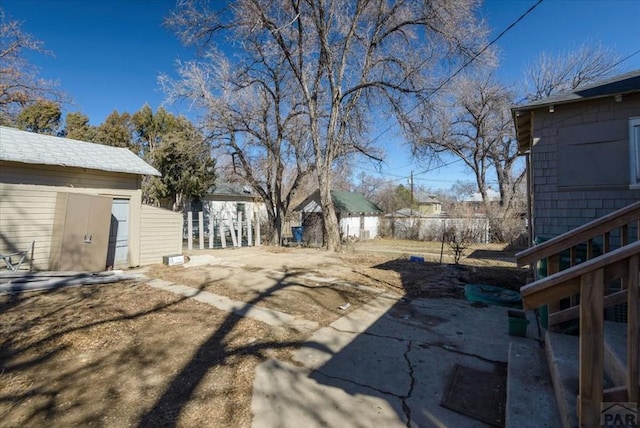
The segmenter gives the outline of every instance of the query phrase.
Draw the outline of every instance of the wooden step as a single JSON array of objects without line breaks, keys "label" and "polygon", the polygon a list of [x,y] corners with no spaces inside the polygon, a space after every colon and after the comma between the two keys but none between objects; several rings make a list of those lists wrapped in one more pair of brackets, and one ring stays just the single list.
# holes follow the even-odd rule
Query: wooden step
[{"label": "wooden step", "polygon": [[604,349],[605,367],[606,374],[611,378],[615,385],[626,385],[627,349],[627,324],[618,322],[605,321],[605,345]]},{"label": "wooden step", "polygon": [[578,337],[560,334],[547,331],[545,337],[545,349],[557,405],[560,416],[560,422],[563,428],[572,428],[578,426],[578,420],[576,412],[578,390],[579,384],[578,378],[579,368],[579,342]]},{"label": "wooden step", "polygon": [[[563,427],[570,428],[578,426],[578,420],[576,408],[579,385],[579,337],[561,334],[547,331],[545,337],[545,349],[561,422]],[[625,386],[626,366],[626,324],[606,321],[605,325],[604,346],[604,388],[612,393],[620,386]]]},{"label": "wooden step", "polygon": [[548,366],[541,343],[534,339],[526,341],[511,342],[509,347],[507,389],[506,418],[505,427],[510,428],[524,428],[557,427],[560,419]]}]

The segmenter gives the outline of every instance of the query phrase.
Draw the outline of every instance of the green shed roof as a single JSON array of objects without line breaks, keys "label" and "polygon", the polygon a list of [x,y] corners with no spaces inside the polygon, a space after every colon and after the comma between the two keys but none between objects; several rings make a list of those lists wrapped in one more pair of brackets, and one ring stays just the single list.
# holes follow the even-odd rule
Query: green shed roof
[{"label": "green shed roof", "polygon": [[332,190],[331,192],[332,200],[336,209],[338,212],[357,213],[373,213],[377,214],[383,212],[380,208],[361,194],[352,192]]},{"label": "green shed roof", "polygon": [[[370,214],[379,215],[383,212],[376,204],[366,198],[362,194],[353,192],[345,191],[331,190],[331,196],[336,212],[344,214]],[[320,195],[318,189],[313,194],[308,197],[293,210],[296,211],[304,211],[319,212],[320,202]]]}]

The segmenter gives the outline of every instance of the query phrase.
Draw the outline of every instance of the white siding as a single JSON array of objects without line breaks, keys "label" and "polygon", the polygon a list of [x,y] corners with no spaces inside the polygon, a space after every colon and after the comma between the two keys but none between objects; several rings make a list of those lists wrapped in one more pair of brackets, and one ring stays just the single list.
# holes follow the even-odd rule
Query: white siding
[{"label": "white siding", "polygon": [[369,239],[374,238],[378,236],[378,223],[379,219],[378,216],[364,216],[364,227],[361,229],[361,216],[351,216],[349,217],[344,217],[340,219],[340,229],[343,237],[352,237],[361,238],[361,230],[369,233]]},{"label": "white siding", "polygon": [[24,164],[0,161],[0,182],[10,184],[27,184],[51,186],[70,188],[104,188],[124,190],[136,190],[140,187],[139,176],[132,174],[114,173],[110,172],[79,168]]},{"label": "white siding", "polygon": [[340,219],[340,227],[341,233],[343,237],[359,237],[360,233],[360,217],[344,217]]},{"label": "white siding", "polygon": [[[16,186],[6,185],[0,182],[0,254],[7,254],[26,249],[33,240],[35,240],[34,255],[34,269],[48,269],[49,256],[56,199],[56,192],[37,189],[34,185],[27,189],[20,189]],[[0,266],[1,270],[5,266]]]},{"label": "white siding", "polygon": [[364,219],[364,230],[369,232],[369,238],[372,239],[377,237],[379,233],[379,216],[366,216]]},{"label": "white siding", "polygon": [[141,206],[140,257],[140,265],[162,263],[162,257],[167,255],[182,254],[182,231],[183,219],[182,214],[159,208],[153,207],[146,205]]}]

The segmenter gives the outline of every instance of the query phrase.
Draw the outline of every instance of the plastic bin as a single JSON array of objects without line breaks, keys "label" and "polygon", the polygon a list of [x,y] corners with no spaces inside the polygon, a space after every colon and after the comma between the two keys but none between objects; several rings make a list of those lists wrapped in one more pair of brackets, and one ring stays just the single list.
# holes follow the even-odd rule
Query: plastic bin
[{"label": "plastic bin", "polygon": [[291,227],[292,234],[294,239],[294,242],[299,243],[301,243],[303,238],[303,229],[305,229],[301,226],[297,226],[299,227]]},{"label": "plastic bin", "polygon": [[518,310],[508,310],[509,335],[513,336],[522,337],[526,337],[527,329],[529,322],[526,315],[526,312]]}]

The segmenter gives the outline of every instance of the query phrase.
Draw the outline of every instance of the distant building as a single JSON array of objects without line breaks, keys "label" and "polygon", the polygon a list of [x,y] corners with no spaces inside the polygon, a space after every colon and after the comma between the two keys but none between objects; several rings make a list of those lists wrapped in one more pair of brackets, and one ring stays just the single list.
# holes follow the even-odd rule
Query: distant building
[{"label": "distant building", "polygon": [[[379,219],[383,212],[376,204],[365,198],[362,194],[353,192],[332,190],[331,195],[338,219],[342,238],[353,237],[364,239],[370,239],[378,237]],[[319,189],[317,190],[296,207],[294,211],[301,213],[301,223],[304,229],[304,240],[318,243],[322,242],[322,221]]]},{"label": "distant building", "polygon": [[414,201],[417,206],[419,212],[424,215],[439,215],[442,211],[442,203],[433,196],[426,195],[422,192],[417,192],[414,196]]},{"label": "distant building", "polygon": [[[192,211],[192,231],[194,235],[198,235],[200,226],[197,215],[198,211],[203,213],[203,233],[206,237],[213,230],[214,236],[218,240],[221,227],[228,236],[228,242],[231,242],[231,230],[238,230],[238,226],[243,229],[242,235],[244,239],[248,239],[247,227],[255,226],[256,222],[266,218],[266,210],[265,205],[260,196],[249,186],[238,183],[232,183],[221,180],[209,189],[202,198],[192,200],[185,204],[184,211],[185,225],[184,229],[185,239],[187,235],[187,225],[188,213]],[[221,246],[221,241],[216,241],[215,247]],[[253,245],[253,242],[244,242],[244,245]],[[240,217],[240,224],[237,223]]]},{"label": "distant building", "polygon": [[[477,192],[462,200],[462,204],[468,211],[472,215],[486,215],[486,206],[484,201],[480,192]],[[501,198],[500,193],[488,187],[487,191],[487,198],[490,203],[499,203]]]}]

